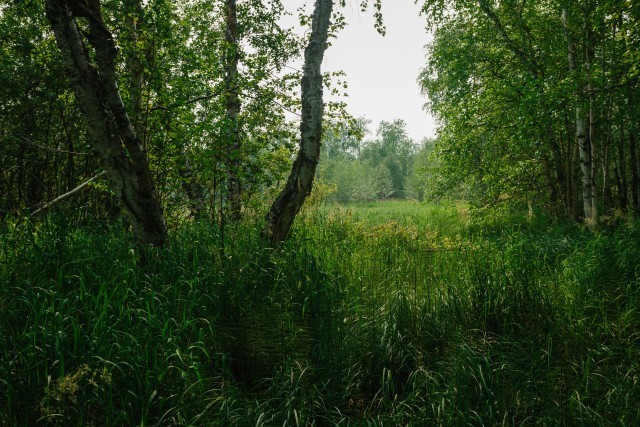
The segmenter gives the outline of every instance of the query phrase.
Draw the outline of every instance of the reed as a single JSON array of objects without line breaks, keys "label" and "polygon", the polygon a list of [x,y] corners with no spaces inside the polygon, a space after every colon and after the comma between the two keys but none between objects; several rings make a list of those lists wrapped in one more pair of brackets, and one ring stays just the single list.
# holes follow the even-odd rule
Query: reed
[{"label": "reed", "polygon": [[291,240],[280,250],[267,249],[259,239],[260,222],[251,220],[223,233],[208,224],[189,224],[173,231],[169,248],[150,255],[147,265],[138,265],[134,248],[121,226],[87,229],[67,226],[53,215],[40,224],[6,221],[0,234],[0,425],[486,425],[507,424],[636,425],[640,420],[640,334],[640,224],[634,221],[595,233],[572,226],[517,220],[487,227],[470,222],[460,206],[426,206],[397,202],[391,204],[307,210],[297,223]]}]

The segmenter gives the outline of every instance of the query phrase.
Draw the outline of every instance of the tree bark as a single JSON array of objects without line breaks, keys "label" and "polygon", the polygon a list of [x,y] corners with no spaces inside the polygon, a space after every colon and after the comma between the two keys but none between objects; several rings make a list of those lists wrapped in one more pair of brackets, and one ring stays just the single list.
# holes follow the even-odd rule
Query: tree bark
[{"label": "tree bark", "polygon": [[603,152],[602,171],[602,196],[603,212],[607,213],[610,211],[612,204],[612,196],[610,180],[609,164],[610,164],[610,145],[609,141],[611,136],[607,136],[605,143]]},{"label": "tree bark", "polygon": [[[593,207],[592,162],[590,154],[591,152],[590,144],[588,144],[587,121],[585,112],[583,106],[583,97],[578,91],[579,82],[576,80],[576,87],[575,91],[576,105],[575,109],[576,137],[579,151],[580,163],[580,167],[582,175],[582,190],[584,217],[586,223],[592,225],[595,220],[595,213]],[[575,46],[568,31],[566,15],[566,10],[563,10],[563,23],[568,46],[568,60],[570,72],[574,75],[577,80],[577,72]]]},{"label": "tree bark", "polygon": [[638,160],[636,140],[635,131],[631,131],[629,136],[630,152],[631,185],[632,205],[633,211],[638,214],[639,203],[640,205],[639,194],[639,182],[640,182],[638,174]]},{"label": "tree bark", "polygon": [[142,104],[142,97],[144,85],[144,68],[139,51],[139,33],[143,15],[142,4],[142,0],[124,0],[124,6],[125,10],[126,46],[124,50],[125,60],[125,66],[128,72],[130,97],[131,101],[130,119],[143,147],[146,149],[146,142]]},{"label": "tree bark", "polygon": [[[127,114],[118,89],[114,63],[117,51],[112,35],[103,23],[98,1],[84,3],[79,0],[46,0],[46,13],[62,56],[64,65],[81,110],[88,124],[88,133],[93,142],[93,147],[100,160],[114,191],[128,215],[138,244],[161,246],[166,242],[167,232],[161,208],[144,150]],[[80,16],[87,19],[88,33],[81,32],[76,21]],[[86,34],[86,40],[93,47],[95,62],[92,61],[84,39],[81,34]]]},{"label": "tree bark", "polygon": [[301,96],[302,106],[301,115],[299,152],[293,164],[291,173],[284,188],[275,201],[266,217],[267,227],[263,234],[269,239],[272,245],[277,245],[287,239],[295,217],[312,189],[315,172],[320,156],[323,114],[323,80],[321,70],[322,61],[327,45],[328,31],[333,4],[333,0],[316,0],[312,21],[312,29],[310,38],[306,48],[301,89]]},{"label": "tree bark", "polygon": [[[553,167],[555,170],[555,181],[550,181],[551,191],[551,197],[552,207],[555,214],[560,217],[567,217],[570,210],[567,191],[567,180],[561,147],[551,129],[547,126],[546,130],[547,138],[550,144],[552,157]],[[556,201],[554,200],[554,193]]]},{"label": "tree bark", "polygon": [[618,147],[618,160],[617,169],[619,170],[618,183],[619,190],[618,193],[619,207],[624,211],[628,208],[628,185],[626,169],[626,159],[627,157],[625,151],[625,139],[624,118],[621,118],[620,127],[620,135]]},{"label": "tree bark", "polygon": [[206,211],[203,191],[202,187],[194,175],[189,159],[188,155],[184,147],[182,147],[180,152],[181,162],[179,169],[179,173],[182,180],[182,185],[184,190],[188,197],[191,216],[196,220],[203,219]]},{"label": "tree bark", "polygon": [[239,88],[238,73],[239,54],[238,31],[236,0],[225,0],[225,20],[226,24],[225,39],[225,81],[226,103],[226,133],[227,139],[226,143],[227,151],[227,186],[229,210],[232,219],[239,220],[241,215],[241,203],[240,154],[241,144],[239,122],[241,103],[238,92]]},{"label": "tree bark", "polygon": [[587,77],[587,84],[586,91],[588,95],[588,121],[589,157],[591,165],[591,180],[591,201],[592,221],[596,223],[598,212],[596,178],[597,166],[596,162],[597,158],[597,147],[595,117],[595,94],[593,89],[592,74],[592,61],[595,56],[593,47],[595,43],[593,39],[593,32],[591,27],[589,13],[586,13],[584,19],[585,38],[586,42],[585,49],[585,65]]},{"label": "tree bark", "polygon": [[597,166],[596,162],[597,156],[597,147],[595,133],[595,115],[594,106],[595,102],[591,83],[589,83],[587,89],[589,96],[589,110],[588,114],[589,126],[588,125],[589,133],[588,139],[589,141],[588,146],[590,151],[589,155],[591,167],[590,172],[591,170],[591,194],[593,221],[597,221],[598,212],[597,208],[598,204],[598,199],[596,183],[596,178]]}]

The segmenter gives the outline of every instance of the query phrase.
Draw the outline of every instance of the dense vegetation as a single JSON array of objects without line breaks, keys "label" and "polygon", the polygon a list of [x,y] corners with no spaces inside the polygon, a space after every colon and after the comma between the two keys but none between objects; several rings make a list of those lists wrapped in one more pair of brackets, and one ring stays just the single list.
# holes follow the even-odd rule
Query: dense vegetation
[{"label": "dense vegetation", "polygon": [[633,221],[594,234],[576,227],[549,225],[543,219],[498,224],[469,222],[462,207],[389,202],[348,209],[308,210],[291,240],[278,252],[262,246],[256,229],[249,222],[222,237],[218,229],[203,224],[188,224],[171,233],[170,248],[161,250],[141,269],[121,225],[98,228],[69,228],[63,215],[53,215],[40,224],[8,222],[1,233],[0,348],[0,423],[12,425],[246,425],[459,425],[532,424],[635,425],[640,419],[638,340],[640,225]]},{"label": "dense vegetation", "polygon": [[457,191],[475,205],[484,207],[499,204],[537,204],[559,218],[596,220],[598,213],[608,214],[614,210],[639,210],[638,124],[640,109],[638,102],[640,42],[640,4],[631,1],[579,0],[492,1],[488,0],[426,0],[423,7],[435,36],[421,78],[423,90],[428,94],[430,107],[441,122],[437,149],[442,165],[435,193]]},{"label": "dense vegetation", "polygon": [[[280,0],[102,0],[0,0],[0,297],[0,425],[521,425],[638,425],[640,421],[640,221],[640,162],[638,158],[640,5],[626,0],[423,1],[423,11],[435,36],[419,80],[440,125],[437,140],[411,141],[402,120],[383,121],[371,136],[367,120],[350,117],[343,103],[324,101],[323,88],[337,94],[347,87],[341,73],[322,74],[323,52],[347,21],[341,12],[346,1],[315,0],[313,12],[298,10],[303,32],[281,26],[286,11]],[[371,6],[378,32],[385,33],[380,0],[358,1],[360,8]]]},{"label": "dense vegetation", "polygon": [[[383,123],[374,138],[361,141],[366,122],[349,119],[341,102],[327,103],[323,178],[337,186],[335,200],[350,201],[405,197],[459,197],[480,208],[534,205],[559,219],[597,221],[597,216],[637,209],[640,203],[640,172],[637,137],[640,41],[640,8],[635,2],[602,0],[471,1],[425,0],[422,8],[433,36],[420,80],[428,105],[441,123],[436,144],[408,140],[399,120]],[[236,1],[151,2],[104,0],[104,21],[119,46],[115,69],[120,94],[148,160],[157,195],[168,223],[180,223],[191,215],[218,219],[284,179],[298,134],[287,112],[301,113],[297,93],[302,73],[297,69],[305,39],[279,23],[286,12],[280,1],[243,0],[237,3],[234,22],[225,10]],[[32,211],[99,173],[103,168],[93,151],[91,139],[40,1],[1,2],[0,31],[3,41],[0,63],[0,138],[4,148],[0,154],[2,197],[0,214]],[[111,210],[118,198],[108,193],[77,201],[95,214]],[[333,93],[341,93],[346,85],[339,73],[324,76],[324,85]],[[348,24],[337,3],[329,37],[339,36],[339,29]],[[416,145],[435,152],[438,168],[427,154],[415,165]],[[379,31],[384,32],[380,2],[372,1]],[[300,24],[307,26],[311,18],[301,11]],[[79,17],[81,32],[86,30],[86,19]],[[236,38],[226,37],[234,27]]]},{"label": "dense vegetation", "polygon": [[368,131],[368,121],[362,117],[350,128],[340,127],[326,131],[322,147],[322,158],[319,168],[318,179],[330,189],[328,200],[332,202],[344,203],[394,199],[409,199],[424,200],[437,162],[431,156],[433,149],[433,141],[425,138],[419,145],[408,137],[403,120],[380,123],[374,139],[366,138]]}]

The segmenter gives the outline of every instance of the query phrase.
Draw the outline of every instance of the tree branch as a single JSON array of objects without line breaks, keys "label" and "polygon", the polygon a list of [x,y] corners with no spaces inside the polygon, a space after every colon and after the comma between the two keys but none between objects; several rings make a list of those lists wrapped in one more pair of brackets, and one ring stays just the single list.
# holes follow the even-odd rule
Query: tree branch
[{"label": "tree branch", "polygon": [[102,171],[80,185],[74,189],[66,193],[47,203],[35,211],[32,215],[35,215],[47,209],[53,205],[63,200],[80,191],[91,183],[95,181],[101,177],[106,174],[106,171]]}]

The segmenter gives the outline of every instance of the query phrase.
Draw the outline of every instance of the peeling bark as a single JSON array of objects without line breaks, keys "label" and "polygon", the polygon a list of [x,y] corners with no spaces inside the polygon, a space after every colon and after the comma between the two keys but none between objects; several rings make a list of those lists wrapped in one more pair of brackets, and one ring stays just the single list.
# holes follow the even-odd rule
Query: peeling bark
[{"label": "peeling bark", "polygon": [[276,245],[287,239],[294,220],[306,198],[311,192],[316,169],[320,156],[323,113],[324,109],[323,100],[323,80],[321,70],[321,66],[327,43],[329,23],[333,4],[333,0],[316,0],[312,21],[312,29],[310,38],[305,51],[305,57],[301,87],[301,97],[302,105],[300,130],[301,134],[298,154],[293,164],[291,173],[284,188],[273,204],[267,216],[267,228],[263,233],[265,237],[269,239],[272,245]]},{"label": "peeling bark", "polygon": [[[576,89],[574,94],[576,99],[575,115],[576,131],[576,137],[579,151],[580,163],[580,167],[582,175],[582,186],[583,206],[585,221],[588,225],[593,225],[596,217],[594,208],[592,174],[592,169],[591,148],[588,140],[587,125],[587,118],[583,106],[583,100],[577,88],[578,84],[576,81]],[[572,40],[567,27],[566,10],[563,10],[562,16],[568,47],[568,60],[570,72],[575,75],[577,74],[576,56],[575,51],[575,45]]]},{"label": "peeling bark", "polygon": [[[167,235],[166,227],[145,152],[127,114],[118,89],[114,63],[117,51],[112,35],[103,23],[98,1],[84,3],[79,0],[46,0],[46,13],[62,56],[63,62],[78,103],[88,125],[88,132],[93,142],[93,148],[100,159],[114,192],[118,197],[129,217],[138,244],[161,246],[165,243]],[[88,32],[81,32],[76,21],[80,17],[87,18]],[[91,59],[83,34],[94,51],[95,64]]]}]

